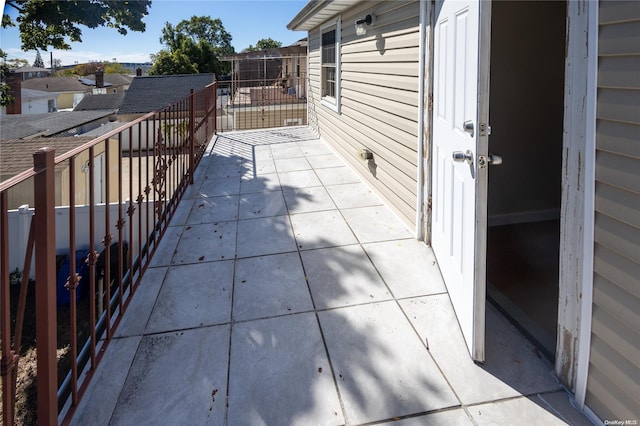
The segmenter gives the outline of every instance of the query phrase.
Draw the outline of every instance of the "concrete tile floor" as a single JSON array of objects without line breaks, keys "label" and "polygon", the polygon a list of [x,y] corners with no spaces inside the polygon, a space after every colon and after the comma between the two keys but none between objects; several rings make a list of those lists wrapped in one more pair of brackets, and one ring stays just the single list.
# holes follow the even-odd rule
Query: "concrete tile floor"
[{"label": "concrete tile floor", "polygon": [[588,424],[553,377],[551,365],[490,305],[487,320],[487,362],[478,366],[470,360],[432,250],[419,242],[335,154],[305,127],[226,134],[219,135],[198,168],[196,184],[188,190],[120,326],[73,419],[74,425],[287,425],[396,424],[403,425]]}]

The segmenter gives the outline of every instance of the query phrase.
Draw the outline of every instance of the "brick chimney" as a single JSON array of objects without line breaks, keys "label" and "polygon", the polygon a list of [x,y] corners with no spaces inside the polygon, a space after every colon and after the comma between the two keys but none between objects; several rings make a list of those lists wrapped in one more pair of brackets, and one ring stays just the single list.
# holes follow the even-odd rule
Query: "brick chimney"
[{"label": "brick chimney", "polygon": [[100,68],[98,68],[95,72],[95,78],[96,88],[103,88],[104,86],[104,71]]},{"label": "brick chimney", "polygon": [[137,69],[136,67],[136,75],[137,77],[141,77],[142,75],[142,70],[139,66]]},{"label": "brick chimney", "polygon": [[13,96],[14,102],[6,106],[6,114],[21,114],[21,87],[22,77],[21,73],[12,72],[6,75],[6,84],[9,86],[8,95]]}]

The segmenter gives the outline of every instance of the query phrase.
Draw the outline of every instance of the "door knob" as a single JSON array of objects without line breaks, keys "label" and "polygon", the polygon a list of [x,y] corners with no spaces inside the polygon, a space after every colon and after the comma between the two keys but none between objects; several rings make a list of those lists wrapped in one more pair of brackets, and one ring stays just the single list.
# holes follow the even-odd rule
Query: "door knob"
[{"label": "door knob", "polygon": [[470,164],[472,164],[474,158],[473,154],[471,150],[467,150],[466,152],[458,151],[456,151],[452,153],[453,161],[458,162],[462,162],[466,161]]},{"label": "door knob", "polygon": [[473,121],[469,120],[463,123],[463,128],[465,132],[469,133],[472,138],[474,134],[474,125]]}]

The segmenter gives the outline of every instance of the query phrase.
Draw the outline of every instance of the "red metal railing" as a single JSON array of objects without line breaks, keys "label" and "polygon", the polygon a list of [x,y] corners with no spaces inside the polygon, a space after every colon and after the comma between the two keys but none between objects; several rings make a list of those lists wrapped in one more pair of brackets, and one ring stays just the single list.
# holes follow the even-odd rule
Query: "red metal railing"
[{"label": "red metal railing", "polygon": [[[44,148],[34,153],[34,167],[0,183],[0,329],[3,425],[13,425],[16,421],[16,396],[19,392],[17,381],[21,357],[29,350],[37,357],[37,405],[37,424],[54,424],[69,421],[125,312],[184,192],[193,179],[194,172],[216,130],[216,83],[160,110],[145,115],[74,149],[57,156],[52,149]],[[30,181],[33,188],[33,209],[11,205],[12,191],[23,191]],[[30,336],[30,345],[22,345],[30,309],[35,316],[35,336]],[[27,237],[17,236],[20,220],[30,229]],[[15,268],[22,279],[12,285],[9,278]],[[31,278],[31,257],[35,249],[35,283]],[[35,300],[35,307],[29,304],[29,293]],[[27,247],[21,252],[15,252],[15,246]]]}]

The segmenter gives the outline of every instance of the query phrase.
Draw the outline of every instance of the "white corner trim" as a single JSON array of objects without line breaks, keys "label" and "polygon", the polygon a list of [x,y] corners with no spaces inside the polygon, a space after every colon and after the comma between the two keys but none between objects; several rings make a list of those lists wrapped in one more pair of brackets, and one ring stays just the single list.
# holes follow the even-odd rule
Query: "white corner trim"
[{"label": "white corner trim", "polygon": [[587,92],[585,98],[586,118],[584,172],[585,191],[584,198],[584,219],[583,228],[584,236],[583,243],[582,300],[578,339],[575,395],[576,401],[582,409],[585,409],[586,390],[589,368],[592,319],[593,293],[594,234],[595,206],[596,109],[597,97],[598,47],[598,7],[597,3],[586,2],[588,7],[587,36],[588,45],[587,58]]}]

